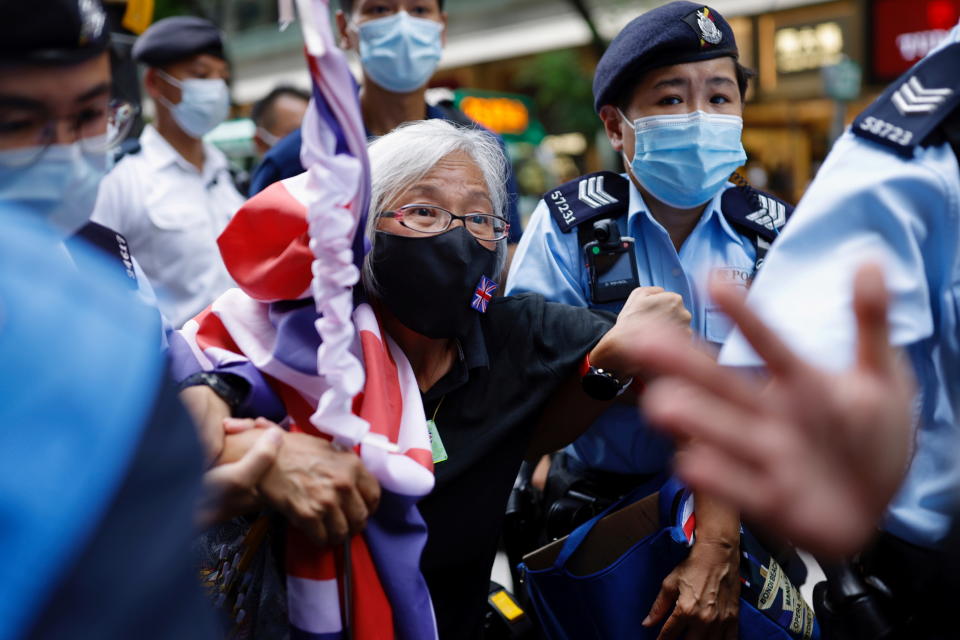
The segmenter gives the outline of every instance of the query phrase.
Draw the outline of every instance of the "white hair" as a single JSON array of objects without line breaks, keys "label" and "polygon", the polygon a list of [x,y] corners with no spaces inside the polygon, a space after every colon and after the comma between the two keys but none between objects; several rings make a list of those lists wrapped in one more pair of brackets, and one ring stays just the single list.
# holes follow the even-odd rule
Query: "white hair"
[{"label": "white hair", "polygon": [[[505,218],[507,161],[502,149],[492,134],[480,129],[459,126],[441,119],[432,119],[407,123],[370,143],[368,147],[371,171],[371,200],[366,231],[370,244],[370,250],[363,266],[363,280],[368,293],[376,294],[376,285],[370,264],[370,257],[376,244],[376,231],[377,216],[398,196],[426,175],[444,158],[453,153],[464,153],[476,163],[484,178],[496,214]],[[498,279],[506,259],[506,241],[496,242],[497,266],[494,277]]]}]

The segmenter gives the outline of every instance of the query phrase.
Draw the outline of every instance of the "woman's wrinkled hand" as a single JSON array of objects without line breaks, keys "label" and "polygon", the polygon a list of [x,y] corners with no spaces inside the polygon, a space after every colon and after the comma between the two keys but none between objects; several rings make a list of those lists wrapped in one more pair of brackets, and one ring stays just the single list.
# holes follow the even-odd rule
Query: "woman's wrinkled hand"
[{"label": "woman's wrinkled hand", "polygon": [[672,571],[662,583],[661,590],[644,622],[644,626],[655,626],[669,614],[658,640],[681,638],[688,640],[714,639],[723,640],[736,640],[738,633],[737,621],[740,595],[738,545],[723,541],[697,539],[686,559]]},{"label": "woman's wrinkled hand", "polygon": [[[364,529],[367,519],[378,507],[380,496],[380,486],[376,479],[365,467],[357,454],[350,450],[341,450],[326,439],[306,434],[283,432],[284,442],[276,461],[264,476],[259,485],[259,491],[267,502],[286,516],[288,521],[319,546],[338,544]],[[229,419],[223,423],[228,434],[236,434],[251,428],[263,429],[274,425],[268,419],[259,418],[255,420]]]}]

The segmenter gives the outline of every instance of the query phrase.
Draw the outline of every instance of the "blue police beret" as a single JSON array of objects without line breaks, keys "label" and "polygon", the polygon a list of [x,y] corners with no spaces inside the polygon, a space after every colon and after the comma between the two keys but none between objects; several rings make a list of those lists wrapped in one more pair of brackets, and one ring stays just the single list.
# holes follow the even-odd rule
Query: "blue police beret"
[{"label": "blue police beret", "polygon": [[0,64],[38,63],[43,64],[70,64],[83,61],[105,51],[109,43],[109,28],[104,11],[99,0],[46,0],[41,7],[36,3],[27,1],[9,2],[4,3],[3,19],[0,23]]},{"label": "blue police beret", "polygon": [[598,112],[603,105],[617,103],[624,91],[635,84],[644,72],[666,66],[727,56],[738,57],[738,52],[733,31],[727,22],[719,13],[707,6],[684,1],[675,1],[645,12],[626,25],[610,44],[596,67],[593,86],[595,108]]},{"label": "blue police beret", "polygon": [[208,54],[225,59],[221,30],[213,23],[205,19],[191,16],[178,16],[160,20],[149,27],[136,41],[132,50],[133,59],[151,67],[162,66],[180,61],[199,54]]}]

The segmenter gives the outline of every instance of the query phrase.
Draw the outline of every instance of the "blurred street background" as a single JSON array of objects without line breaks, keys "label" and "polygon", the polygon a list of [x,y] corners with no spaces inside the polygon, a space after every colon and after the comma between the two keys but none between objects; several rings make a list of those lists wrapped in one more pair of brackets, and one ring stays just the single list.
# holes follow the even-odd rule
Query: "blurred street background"
[{"label": "blurred street background", "polygon": [[[805,0],[717,0],[712,5],[730,20],[740,45],[742,62],[757,72],[744,113],[744,145],[749,157],[744,173],[752,184],[796,203],[845,123],[875,98],[883,87],[934,47],[958,19],[960,0],[838,0],[824,3]],[[439,70],[432,78],[430,100],[452,100],[464,113],[505,137],[521,190],[520,212],[526,217],[543,191],[586,172],[604,169],[622,170],[620,161],[610,149],[592,107],[591,82],[593,69],[607,41],[633,17],[661,3],[642,0],[447,0],[448,42]],[[204,15],[223,27],[233,68],[233,118],[208,135],[242,169],[254,163],[253,125],[247,118],[252,104],[280,84],[309,88],[299,29],[279,30],[276,0],[156,0],[154,19],[180,14]],[[137,98],[136,68],[131,62],[120,76],[124,94]],[[127,2],[109,3],[118,25]]]}]

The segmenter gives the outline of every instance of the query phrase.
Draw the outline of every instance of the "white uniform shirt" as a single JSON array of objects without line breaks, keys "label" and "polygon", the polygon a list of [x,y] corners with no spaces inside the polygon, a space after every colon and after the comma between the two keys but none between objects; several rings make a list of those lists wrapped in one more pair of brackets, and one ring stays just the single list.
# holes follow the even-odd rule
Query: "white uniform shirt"
[{"label": "white uniform shirt", "polygon": [[222,262],[216,239],[244,199],[233,185],[225,156],[212,145],[204,145],[205,161],[202,173],[188,162],[152,127],[148,125],[140,138],[141,150],[125,157],[102,181],[92,219],[123,234],[130,248],[156,292],[160,309],[174,327],[178,327],[201,311],[214,299],[234,284]]}]

